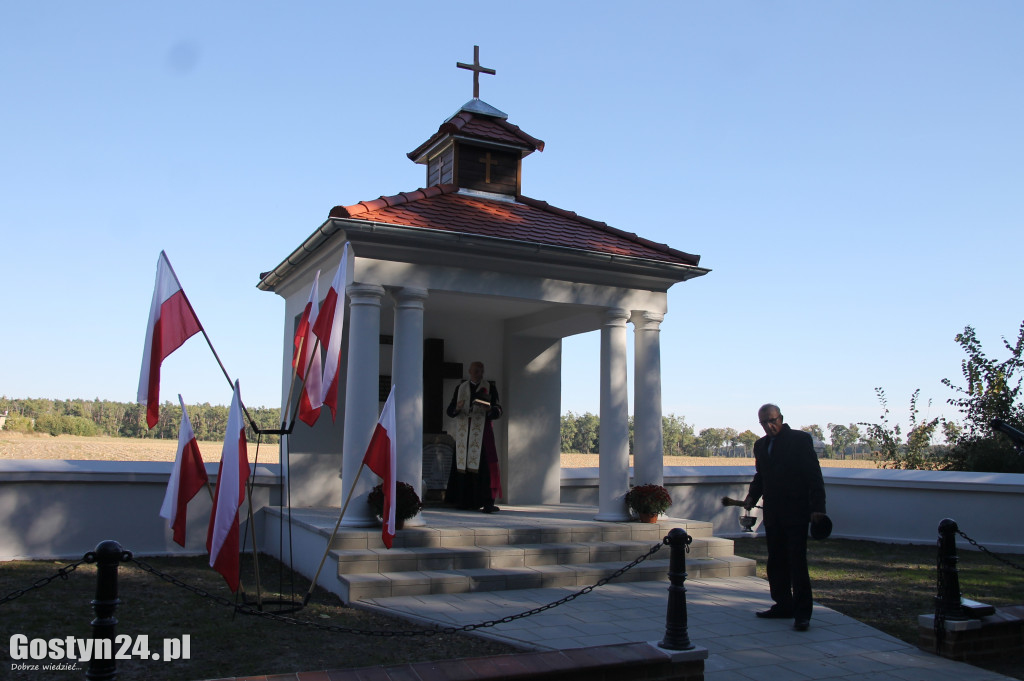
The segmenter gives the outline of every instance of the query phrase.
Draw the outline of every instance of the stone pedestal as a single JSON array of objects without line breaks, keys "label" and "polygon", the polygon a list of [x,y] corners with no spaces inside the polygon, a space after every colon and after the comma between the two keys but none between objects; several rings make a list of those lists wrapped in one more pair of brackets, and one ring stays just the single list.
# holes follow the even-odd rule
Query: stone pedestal
[{"label": "stone pedestal", "polygon": [[947,620],[937,648],[934,626],[934,615],[919,615],[919,648],[950,659],[971,663],[1011,655],[1020,655],[1024,649],[1024,606],[997,608],[993,614],[976,619],[958,620]]}]

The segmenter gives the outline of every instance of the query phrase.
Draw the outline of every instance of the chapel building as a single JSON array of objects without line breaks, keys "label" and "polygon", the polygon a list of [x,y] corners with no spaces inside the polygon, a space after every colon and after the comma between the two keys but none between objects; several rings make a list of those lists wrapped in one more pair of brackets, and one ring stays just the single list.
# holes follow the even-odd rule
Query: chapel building
[{"label": "chapel building", "polygon": [[[322,271],[320,293],[324,295],[347,242],[350,247],[345,328],[336,423],[326,409],[312,429],[299,422],[282,443],[283,473],[287,475],[292,507],[338,506],[351,492],[353,496],[342,525],[361,526],[375,522],[363,500],[377,479],[367,471],[354,481],[384,400],[395,384],[398,437],[398,477],[429,496],[446,432],[452,432],[444,409],[471,361],[480,360],[501,394],[505,415],[494,424],[506,505],[559,504],[561,487],[560,448],[562,338],[599,329],[602,347],[594,369],[600,372],[600,487],[597,520],[628,520],[623,497],[629,486],[627,391],[634,390],[634,483],[663,482],[660,325],[667,312],[667,291],[672,285],[707,274],[698,257],[522,194],[524,158],[544,149],[544,143],[508,121],[507,115],[474,96],[407,157],[425,168],[425,188],[331,209],[326,220],[275,268],[261,275],[258,287],[285,299],[281,362],[283,405],[290,394],[293,337],[316,271]],[[634,333],[633,386],[627,386],[627,325]]]}]

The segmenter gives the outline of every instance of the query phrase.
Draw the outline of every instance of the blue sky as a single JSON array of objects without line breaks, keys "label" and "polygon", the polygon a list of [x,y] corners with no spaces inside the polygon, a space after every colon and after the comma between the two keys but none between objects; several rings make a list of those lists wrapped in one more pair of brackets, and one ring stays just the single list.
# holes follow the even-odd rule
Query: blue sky
[{"label": "blue sky", "polygon": [[[283,301],[256,289],[258,273],[273,267],[325,219],[330,207],[422,187],[425,170],[404,157],[471,97],[471,75],[454,64],[471,61],[474,43],[497,76],[482,76],[481,97],[548,146],[524,161],[523,193],[700,256],[710,275],[673,287],[662,332],[663,409],[701,427],[753,428],[760,403],[778,401],[791,424],[874,421],[881,414],[873,388],[885,387],[894,416],[905,421],[910,394],[919,387],[927,414],[955,416],[941,378],[959,379],[962,354],[953,338],[971,323],[991,356],[1004,357],[999,336],[1014,337],[1023,317],[1020,277],[1024,240],[1024,41],[1024,2],[864,1],[749,2],[521,2],[506,6],[331,2],[7,3],[0,4],[0,267],[4,280],[0,350],[0,395],[134,400],[157,255],[164,248],[247,405],[277,405]],[[200,339],[194,339],[165,363],[163,399],[228,404],[231,390]],[[567,341],[563,410],[597,412],[598,337],[594,334]]]}]

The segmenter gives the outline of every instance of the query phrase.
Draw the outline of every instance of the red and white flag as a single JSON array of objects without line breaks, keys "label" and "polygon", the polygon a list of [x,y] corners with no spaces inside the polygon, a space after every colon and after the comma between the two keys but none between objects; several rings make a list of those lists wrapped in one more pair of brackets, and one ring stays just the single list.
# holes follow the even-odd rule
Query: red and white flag
[{"label": "red and white flag", "polygon": [[394,404],[395,388],[393,385],[374,431],[362,463],[382,479],[384,496],[382,540],[387,548],[391,548],[396,529],[395,524],[396,472],[396,445],[397,439],[395,409]]},{"label": "red and white flag", "polygon": [[245,499],[245,488],[250,472],[247,456],[247,447],[238,381],[236,381],[230,409],[208,532],[206,547],[210,557],[210,565],[224,577],[232,592],[237,591],[239,584],[239,528],[238,511]]},{"label": "red and white flag", "polygon": [[338,380],[341,355],[347,280],[347,266],[349,243],[345,242],[340,264],[313,329],[316,336],[320,339],[325,351],[325,361],[322,382],[321,404],[329,406],[333,422],[336,418],[338,395]]},{"label": "red and white flag", "polygon": [[159,516],[168,520],[169,525],[173,530],[173,540],[181,546],[185,546],[188,503],[208,481],[208,477],[183,399],[179,393],[182,412],[182,417],[179,429],[178,446],[176,456]]},{"label": "red and white flag", "polygon": [[300,319],[294,340],[293,360],[292,365],[296,370],[298,378],[306,380],[300,399],[298,417],[309,426],[313,426],[320,415],[322,371],[320,352],[313,329],[318,317],[318,281],[320,272],[318,270],[315,276],[308,300]]},{"label": "red and white flag", "polygon": [[159,420],[159,394],[160,372],[162,361],[194,334],[200,331],[202,327],[180,285],[166,256],[162,250],[158,259],[156,281],[146,335],[137,399],[138,403],[147,405],[147,425],[151,430]]}]

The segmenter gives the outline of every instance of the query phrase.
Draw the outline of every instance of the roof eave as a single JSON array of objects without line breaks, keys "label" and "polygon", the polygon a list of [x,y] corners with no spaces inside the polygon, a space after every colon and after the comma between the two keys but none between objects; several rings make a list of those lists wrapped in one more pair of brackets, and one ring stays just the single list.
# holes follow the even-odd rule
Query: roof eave
[{"label": "roof eave", "polygon": [[712,270],[694,265],[592,251],[561,246],[467,233],[382,223],[352,218],[330,218],[273,270],[262,274],[257,287],[261,290],[272,291],[318,249],[335,234],[344,231],[358,254],[364,257],[393,257],[395,250],[404,251],[406,258],[416,260],[416,254],[430,253],[430,261],[461,266],[465,264],[464,249],[471,246],[476,256],[517,263],[515,271],[522,271],[522,263],[527,262],[540,267],[556,264],[580,272],[592,270],[603,277],[610,273],[620,274],[635,282],[643,282],[642,288],[666,289],[673,284],[705,275]]}]

